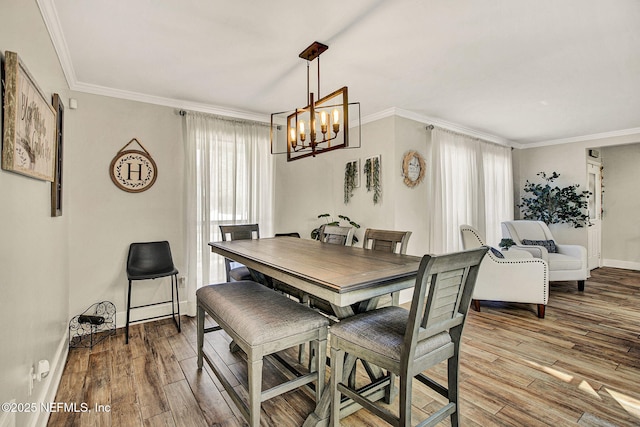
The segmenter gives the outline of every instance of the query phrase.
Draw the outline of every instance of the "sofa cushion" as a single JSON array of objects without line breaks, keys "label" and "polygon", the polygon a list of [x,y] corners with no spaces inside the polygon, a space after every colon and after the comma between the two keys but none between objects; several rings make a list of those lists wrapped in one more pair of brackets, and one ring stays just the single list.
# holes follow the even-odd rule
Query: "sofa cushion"
[{"label": "sofa cushion", "polygon": [[529,245],[542,246],[546,248],[549,253],[558,253],[557,247],[554,240],[533,240],[523,239],[522,242],[525,245]]},{"label": "sofa cushion", "polygon": [[491,252],[496,258],[500,258],[501,259],[505,258],[503,253],[495,248],[491,247],[490,248]]},{"label": "sofa cushion", "polygon": [[582,267],[582,263],[581,259],[562,254],[556,253],[549,253],[548,260],[549,267],[550,271],[576,270],[580,270]]}]

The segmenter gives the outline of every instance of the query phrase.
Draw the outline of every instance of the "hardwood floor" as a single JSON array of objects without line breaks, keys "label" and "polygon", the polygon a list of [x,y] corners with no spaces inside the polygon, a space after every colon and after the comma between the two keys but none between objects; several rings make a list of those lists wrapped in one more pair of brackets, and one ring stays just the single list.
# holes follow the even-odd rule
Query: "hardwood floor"
[{"label": "hardwood floor", "polygon": [[[471,311],[464,331],[460,371],[461,426],[640,426],[640,271],[601,268],[593,271],[584,293],[578,292],[575,282],[552,283],[545,319],[537,319],[535,305],[492,303],[483,303],[481,312]],[[90,412],[52,412],[48,426],[246,426],[244,420],[208,368],[199,373],[196,367],[195,340],[195,319],[183,317],[183,333],[178,334],[170,319],[132,326],[129,346],[125,345],[123,330],[92,349],[71,349],[55,402],[86,404]],[[299,426],[313,407],[310,391],[300,389],[263,403],[262,425],[278,427]],[[246,382],[246,368],[242,356],[228,352],[228,335],[218,332],[207,334],[205,346],[227,364],[228,378]],[[413,411],[415,420],[434,411],[443,398],[415,382]],[[343,426],[378,426],[386,423],[361,410],[341,421]],[[275,365],[266,362],[264,384],[273,384],[282,375]],[[445,365],[441,364],[427,373],[444,382]],[[109,411],[96,411],[95,404],[111,406]],[[294,352],[285,355],[293,360]]]}]

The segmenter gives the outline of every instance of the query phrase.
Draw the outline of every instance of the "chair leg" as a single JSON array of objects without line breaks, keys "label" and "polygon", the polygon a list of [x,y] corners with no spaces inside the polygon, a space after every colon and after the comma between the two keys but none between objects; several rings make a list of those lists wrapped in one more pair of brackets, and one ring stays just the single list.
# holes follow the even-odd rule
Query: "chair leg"
[{"label": "chair leg", "polygon": [[545,317],[545,305],[543,304],[538,304],[538,317],[542,319],[543,318]]},{"label": "chair leg", "polygon": [[584,291],[585,287],[585,280],[579,280],[578,283],[578,290],[580,291]]},{"label": "chair leg", "polygon": [[455,405],[455,411],[450,415],[451,427],[458,427],[459,423],[458,387],[458,380],[459,358],[458,349],[457,347],[454,354],[455,355],[448,359],[447,365],[448,365],[448,400]]},{"label": "chair leg", "polygon": [[129,330],[131,302],[131,290],[132,284],[130,279],[129,282],[128,288],[127,307],[126,323],[125,332],[126,336],[125,340],[125,344],[128,344],[129,340]]},{"label": "chair leg", "polygon": [[472,299],[474,310],[480,312],[480,301],[476,299]]},{"label": "chair leg", "polygon": [[405,372],[405,374],[400,376],[399,405],[399,427],[411,427],[411,417],[412,395],[412,385],[413,377]]},{"label": "chair leg", "polygon": [[203,352],[204,330],[204,323],[205,311],[199,304],[197,307],[197,365],[198,369],[202,369],[203,365]]},{"label": "chair leg", "polygon": [[[177,327],[178,333],[181,333],[181,325],[180,310],[179,303],[178,278],[175,274],[172,278],[172,315]],[[173,288],[175,282],[176,307],[174,310],[173,292]],[[175,315],[175,311],[177,308],[177,321]]]},{"label": "chair leg", "polygon": [[316,389],[315,393],[316,403],[319,402],[324,389],[325,383],[326,362],[327,342],[326,338],[321,340],[313,342],[313,346],[315,351],[315,356],[313,368],[318,375],[316,385]]},{"label": "chair leg", "polygon": [[344,351],[331,347],[331,377],[330,381],[331,389],[331,405],[330,426],[335,427],[340,427],[340,422],[341,393],[338,389],[337,385],[342,381],[343,373],[343,367],[345,354]]},{"label": "chair leg", "polygon": [[249,398],[249,406],[250,418],[249,423],[251,427],[260,427],[260,422],[261,399],[262,395],[261,390],[263,361],[261,356],[259,360],[251,360],[253,356],[248,356],[248,376]]}]

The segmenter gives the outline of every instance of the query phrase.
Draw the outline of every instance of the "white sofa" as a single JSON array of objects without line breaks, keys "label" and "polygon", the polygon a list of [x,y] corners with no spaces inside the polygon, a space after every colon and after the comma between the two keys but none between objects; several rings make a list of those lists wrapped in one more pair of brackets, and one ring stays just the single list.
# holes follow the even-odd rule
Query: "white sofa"
[{"label": "white sofa", "polygon": [[[519,249],[526,250],[536,257],[547,261],[549,268],[549,281],[577,281],[579,291],[584,291],[585,280],[589,277],[589,273],[587,261],[587,251],[585,247],[578,245],[572,245],[558,244],[545,223],[541,221],[520,220],[502,222],[502,233],[504,238],[511,238],[516,244]],[[553,241],[557,249],[557,253],[550,252],[547,247],[524,241]]]},{"label": "white sofa", "polygon": [[[546,305],[548,301],[549,276],[547,263],[543,259],[535,258],[528,252],[515,249],[503,252],[504,258],[499,258],[490,250],[485,257],[480,267],[473,296],[473,306],[479,312],[481,300],[537,304],[538,318],[544,318]],[[464,250],[470,249],[485,245],[483,237],[474,227],[467,225],[461,225],[460,230]]]}]

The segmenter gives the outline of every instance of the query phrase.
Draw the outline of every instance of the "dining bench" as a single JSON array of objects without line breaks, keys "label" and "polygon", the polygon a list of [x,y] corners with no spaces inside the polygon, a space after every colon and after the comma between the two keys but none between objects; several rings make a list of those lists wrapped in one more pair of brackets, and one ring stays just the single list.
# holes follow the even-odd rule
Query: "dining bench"
[{"label": "dining bench", "polygon": [[[197,290],[197,367],[201,370],[205,359],[229,395],[252,427],[259,427],[261,403],[269,399],[315,381],[315,397],[317,402],[322,393],[325,379],[327,340],[329,322],[324,316],[305,306],[296,302],[273,290],[253,281],[238,281],[205,286]],[[212,358],[203,351],[204,333],[223,329],[247,356],[248,374],[248,407],[243,401]],[[263,357],[307,342],[311,345],[309,371],[267,390],[262,391],[262,379]],[[205,313],[212,317],[218,326],[204,329]]]}]

